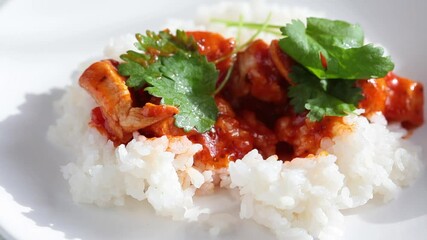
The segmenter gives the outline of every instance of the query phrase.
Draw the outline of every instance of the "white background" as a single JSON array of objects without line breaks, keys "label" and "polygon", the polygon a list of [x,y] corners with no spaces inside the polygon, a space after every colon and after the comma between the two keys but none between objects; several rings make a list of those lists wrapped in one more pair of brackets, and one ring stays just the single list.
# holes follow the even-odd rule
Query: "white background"
[{"label": "white background", "polygon": [[[166,218],[154,216],[152,210],[144,205],[133,203],[129,207],[101,209],[96,207],[84,205],[79,206],[72,203],[68,188],[59,171],[59,167],[71,159],[45,140],[46,129],[53,121],[52,103],[63,94],[63,87],[76,78],[75,69],[86,60],[99,58],[110,37],[157,28],[165,23],[166,18],[190,18],[194,16],[197,5],[216,1],[166,1],[98,0],[94,1],[0,0],[0,232],[9,238],[28,239],[60,239],[64,238],[99,239],[191,239],[197,239],[208,236],[203,226],[173,222]],[[326,16],[360,23],[371,41],[382,43],[389,51],[396,65],[396,73],[420,81],[426,81],[427,54],[426,13],[427,5],[426,1],[376,0],[370,1],[338,0],[282,1],[290,5],[306,6],[316,11],[324,11]],[[424,239],[427,234],[427,178],[425,173],[412,187],[405,189],[397,199],[389,204],[375,208],[368,207],[354,211],[346,212],[346,236],[342,239]],[[249,221],[244,221],[226,237],[248,239],[261,238],[274,239],[273,235]],[[415,134],[414,141],[426,148],[427,131],[425,127]],[[218,201],[224,202],[226,207],[232,208],[236,204],[224,195]]]}]

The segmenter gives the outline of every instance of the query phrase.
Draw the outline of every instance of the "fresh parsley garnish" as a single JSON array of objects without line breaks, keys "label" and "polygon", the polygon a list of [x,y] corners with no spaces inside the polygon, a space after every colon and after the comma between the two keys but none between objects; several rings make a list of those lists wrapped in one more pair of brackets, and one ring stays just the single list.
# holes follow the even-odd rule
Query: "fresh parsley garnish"
[{"label": "fresh parsley garnish", "polygon": [[138,89],[144,87],[147,78],[158,78],[149,66],[159,60],[159,58],[165,57],[169,57],[180,51],[188,55],[194,54],[198,54],[197,49],[197,45],[195,41],[192,37],[187,36],[185,32],[180,30],[176,30],[176,35],[171,34],[167,29],[158,33],[150,31],[146,31],[146,35],[136,34],[137,41],[134,46],[141,52],[129,50],[127,53],[120,56],[125,62],[119,65],[118,70],[121,75],[129,77],[126,83],[128,87],[136,88]]},{"label": "fresh parsley garnish", "polygon": [[142,88],[154,96],[162,98],[161,103],[178,107],[179,112],[175,117],[175,125],[187,131],[195,129],[200,132],[204,132],[210,129],[214,124],[217,118],[218,110],[213,97],[218,76],[218,72],[215,67],[215,64],[207,61],[206,57],[201,55],[197,50],[197,45],[194,39],[190,37],[183,31],[178,30],[174,36],[168,30],[156,33],[147,30],[146,35],[139,34],[135,35],[138,41],[135,45],[140,52],[130,51],[120,57],[125,61],[118,66],[119,74],[129,77],[126,82],[127,86],[138,89]]},{"label": "fresh parsley garnish", "polygon": [[296,112],[300,113],[308,110],[308,118],[313,121],[319,121],[325,116],[344,116],[354,111],[359,101],[363,99],[360,88],[355,86],[355,80],[360,79],[383,77],[395,67],[389,57],[383,56],[383,49],[370,44],[364,46],[364,33],[360,26],[347,23],[348,22],[316,18],[307,18],[307,28],[300,20],[295,20],[280,29],[285,37],[278,42],[283,51],[304,67],[294,67],[290,77],[296,85],[289,88],[289,97]]},{"label": "fresh parsley garnish", "polygon": [[355,85],[356,80],[363,79],[383,77],[395,67],[389,56],[385,58],[383,49],[372,44],[364,45],[364,34],[362,28],[356,24],[352,24],[342,21],[317,18],[307,18],[307,27],[301,20],[295,20],[283,27],[276,25],[246,22],[235,22],[227,20],[213,19],[214,22],[221,23],[231,27],[255,29],[274,34],[279,34],[276,30],[280,28],[283,38],[279,40],[281,50],[301,65],[294,67],[290,77],[294,85],[289,87],[287,95],[291,98],[290,102],[296,112],[301,113],[308,110],[308,118],[313,121],[321,120],[325,116],[344,116],[354,111],[359,101],[363,98],[361,89]]},{"label": "fresh parsley garnish", "polygon": [[299,20],[295,20],[280,29],[285,37],[278,42],[283,51],[314,74],[321,79],[361,79],[376,78],[384,76],[395,67],[389,57],[383,56],[384,52],[382,48],[376,47],[372,44],[364,45],[364,35],[360,26],[341,21],[317,18],[307,18],[307,27]]},{"label": "fresh parsley garnish", "polygon": [[300,113],[309,110],[307,117],[312,121],[319,121],[325,116],[345,116],[357,109],[355,106],[363,97],[360,88],[355,87],[355,81],[353,80],[339,81],[334,79],[320,80],[314,75],[302,67],[298,66],[294,66],[290,75],[291,78],[295,85],[289,87],[288,95],[291,99],[291,103],[297,113]]},{"label": "fresh parsley garnish", "polygon": [[216,81],[218,77],[218,73],[215,68],[215,65],[209,63],[205,56],[195,54],[188,56],[181,52],[179,52],[168,58],[162,58],[153,66],[161,77],[157,79],[155,78],[147,78],[146,80],[151,86],[144,89],[156,97],[162,97],[162,103],[175,106],[179,108],[179,112],[175,117],[175,124],[187,131],[191,130],[194,126],[200,132],[204,132],[210,129],[215,123],[218,111],[214,98],[212,97],[215,90]]},{"label": "fresh parsley garnish", "polygon": [[151,31],[147,31],[145,35],[139,34],[135,34],[138,41],[135,46],[140,50],[146,53],[157,55],[169,56],[174,54],[180,50],[185,52],[192,53],[197,52],[197,45],[194,38],[187,36],[186,31],[178,30],[176,31],[176,35],[172,35],[168,30],[163,30],[165,31],[161,31],[157,34]]}]

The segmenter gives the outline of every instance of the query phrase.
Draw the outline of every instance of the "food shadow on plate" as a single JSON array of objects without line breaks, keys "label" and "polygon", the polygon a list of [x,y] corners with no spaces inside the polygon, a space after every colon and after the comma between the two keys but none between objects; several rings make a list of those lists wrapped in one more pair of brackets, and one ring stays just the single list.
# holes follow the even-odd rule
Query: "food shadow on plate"
[{"label": "food shadow on plate", "polygon": [[[188,224],[180,222],[172,222],[169,218],[156,216],[150,206],[146,202],[128,201],[127,207],[100,208],[90,205],[80,205],[74,204],[68,191],[68,186],[60,171],[60,167],[72,160],[62,150],[48,141],[46,135],[49,126],[53,124],[56,117],[53,108],[53,103],[63,95],[64,90],[55,89],[46,94],[27,94],[25,103],[19,107],[20,113],[9,117],[0,123],[0,136],[2,140],[2,154],[5,158],[0,165],[0,186],[4,187],[14,198],[16,202],[33,210],[25,215],[41,227],[48,227],[64,233],[67,238],[95,239],[101,237],[105,239],[118,239],[126,233],[127,239],[136,239],[140,237],[142,229],[144,229],[144,235],[150,239],[193,236],[205,237],[210,227],[202,224]],[[398,222],[417,217],[427,214],[427,189],[424,184],[427,180],[427,174],[423,174],[412,187],[403,190],[397,199],[385,205],[371,211],[368,207],[354,211],[345,211],[346,214],[360,214],[361,218],[367,222],[382,223]],[[261,228],[248,220],[237,224],[251,226],[250,231],[259,232]],[[224,239],[241,234],[231,230],[230,235],[219,235],[218,238]],[[393,210],[402,205],[407,206],[404,212]],[[412,197],[418,195],[413,191],[420,191],[417,198]],[[168,229],[168,231],[156,231],[162,229]],[[248,232],[244,235],[250,236]],[[266,232],[266,236],[270,235]]]},{"label": "food shadow on plate", "polygon": [[[373,199],[367,204],[359,208],[342,211],[346,215],[351,215],[358,214],[360,219],[366,222],[378,224],[384,224],[400,222],[420,217],[427,215],[427,204],[426,206],[427,198],[427,172],[424,166],[423,171],[412,185],[403,189],[397,194],[396,198],[385,204],[381,199]],[[425,164],[425,160],[423,157],[422,160]]]},{"label": "food shadow on plate", "polygon": [[11,1],[7,0],[0,0],[0,11],[6,4],[7,3]]},{"label": "food shadow on plate", "polygon": [[343,210],[344,215],[353,215],[358,214],[359,218],[363,221],[371,223],[382,224],[394,223],[412,219],[427,215],[427,165],[426,150],[427,142],[425,142],[425,136],[427,132],[427,127],[424,126],[416,132],[410,141],[420,146],[422,150],[420,157],[420,159],[423,165],[419,175],[413,183],[403,189],[399,190],[395,198],[385,204],[382,199],[378,197],[370,200],[366,205],[353,209]]},{"label": "food shadow on plate", "polygon": [[[382,224],[394,223],[412,219],[427,215],[427,145],[426,139],[427,133],[427,126],[425,125],[416,130],[409,140],[414,144],[417,144],[421,149],[420,159],[423,165],[419,175],[413,183],[399,191],[395,198],[385,204],[380,198],[374,198],[365,205],[357,208],[341,211],[346,215],[358,215],[361,220],[369,223]],[[427,103],[424,106],[424,113],[427,113]],[[427,99],[427,92],[424,93],[424,98]]]},{"label": "food shadow on plate", "polygon": [[138,220],[137,216],[149,215],[153,216],[154,212],[150,208],[139,205],[132,206],[125,208],[111,208],[107,210],[88,205],[80,205],[74,204],[68,191],[68,186],[60,171],[60,167],[64,165],[71,160],[61,149],[48,141],[46,137],[48,127],[54,123],[55,115],[52,104],[64,94],[63,90],[54,89],[47,94],[27,94],[24,104],[19,107],[20,113],[9,117],[0,123],[0,128],[2,158],[0,173],[0,185],[10,193],[18,204],[33,209],[24,216],[32,220],[40,227],[48,227],[65,233],[65,238],[82,238],[95,239],[100,236],[96,233],[106,226],[110,226],[109,232],[111,239],[119,239],[123,233],[118,230],[126,223],[126,230],[141,228],[145,224],[146,226],[162,224],[162,220],[166,224],[167,220],[159,217],[153,217],[150,221]]},{"label": "food shadow on plate", "polygon": [[[22,215],[36,223],[37,227],[46,227],[64,234],[66,239],[80,238],[85,239],[120,239],[124,236],[128,239],[140,239],[142,233],[145,239],[186,239],[190,236],[204,238],[209,237],[210,225],[205,223],[194,223],[174,222],[168,217],[156,216],[153,209],[146,201],[140,202],[130,199],[126,199],[127,207],[116,207],[102,208],[91,205],[74,203],[68,190],[68,185],[60,171],[60,167],[73,160],[60,147],[48,141],[46,136],[49,126],[53,124],[56,118],[53,105],[64,94],[64,90],[54,89],[45,94],[26,94],[24,103],[19,108],[20,113],[10,116],[0,123],[0,148],[3,158],[0,164],[0,186],[13,196],[14,201],[20,205],[31,208],[33,210]],[[222,239],[234,239],[238,237],[249,237],[255,233],[263,232],[267,239],[272,237],[271,233],[250,221],[244,221],[236,223],[234,219],[227,218],[237,227],[248,226],[249,231],[243,232],[228,229],[225,233],[221,233],[215,238]],[[224,220],[223,216],[214,215]],[[234,217],[238,218],[238,212]],[[28,228],[29,232],[34,231]]]},{"label": "food shadow on plate", "polygon": [[[420,146],[422,151],[421,152],[420,159],[423,165],[423,168],[420,173],[415,182],[399,191],[396,197],[386,204],[385,205],[381,199],[373,199],[365,205],[355,209],[345,210],[342,212],[346,215],[351,215],[358,214],[361,220],[371,223],[375,223],[382,224],[399,222],[427,215],[427,144],[426,140],[427,132],[427,124],[416,130],[409,140],[409,141]],[[424,104],[424,114],[427,113],[427,104]],[[424,91],[424,99],[427,99],[427,93]]]}]

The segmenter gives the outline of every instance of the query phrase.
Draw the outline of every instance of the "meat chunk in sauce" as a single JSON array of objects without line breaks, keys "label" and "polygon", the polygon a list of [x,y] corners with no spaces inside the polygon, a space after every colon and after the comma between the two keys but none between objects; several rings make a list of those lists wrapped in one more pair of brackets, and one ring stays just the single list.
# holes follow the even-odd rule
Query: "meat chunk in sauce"
[{"label": "meat chunk in sauce", "polygon": [[235,114],[230,105],[223,99],[219,97],[215,99],[219,109],[219,115],[215,124],[212,130],[205,133],[192,135],[188,137],[192,141],[203,145],[203,150],[195,155],[195,165],[204,166],[208,168],[212,167],[216,168],[221,167],[226,167],[229,161],[234,161],[244,156],[248,152],[254,148],[254,141],[253,134],[249,131],[243,128],[241,122],[237,119]]},{"label": "meat chunk in sauce", "polygon": [[235,47],[235,40],[231,38],[227,39],[217,33],[201,31],[191,31],[186,34],[192,36],[198,44],[198,50],[200,54],[205,55],[210,62],[216,62],[216,69],[220,71],[218,82],[219,83],[223,80],[228,70],[231,65],[231,54]]},{"label": "meat chunk in sauce", "polygon": [[365,109],[365,115],[369,117],[377,112],[384,112],[385,108],[385,104],[387,96],[387,87],[386,82],[384,78],[379,78],[377,79],[359,80],[357,83],[359,87],[363,90],[364,99],[359,102],[359,108]]},{"label": "meat chunk in sauce", "polygon": [[291,79],[290,78],[289,74],[290,74],[292,70],[292,66],[296,64],[294,60],[289,56],[282,51],[281,50],[279,45],[278,40],[273,40],[270,45],[269,49],[269,53],[273,62],[275,66],[283,77],[289,82],[287,83],[293,84]]},{"label": "meat chunk in sauce", "polygon": [[227,86],[228,95],[233,96],[233,98],[243,97],[249,95],[266,102],[274,102],[272,103],[283,102],[286,98],[285,81],[275,66],[269,52],[269,45],[260,39],[250,44],[246,50],[237,54],[235,66]]},{"label": "meat chunk in sauce", "polygon": [[178,113],[178,109],[172,106],[156,105],[148,103],[141,108],[132,106],[133,103],[129,89],[125,84],[125,78],[119,75],[116,68],[112,62],[108,60],[104,60],[93,64],[83,73],[79,80],[79,84],[93,97],[99,106],[98,110],[92,112],[97,115],[92,117],[94,126],[103,129],[100,125],[102,123],[104,128],[101,132],[108,135],[111,140],[117,144],[129,141],[133,132],[174,115]]},{"label": "meat chunk in sauce", "polygon": [[424,113],[423,109],[424,101],[423,87],[421,84],[406,78],[400,77],[391,72],[383,78],[359,81],[359,84],[363,90],[365,98],[359,105],[360,108],[364,108],[366,111],[365,115],[370,115],[377,111],[382,112],[389,122],[397,122],[401,123],[403,127],[409,130],[412,130],[422,125],[424,121]]},{"label": "meat chunk in sauce", "polygon": [[402,126],[410,130],[421,126],[424,121],[424,114],[423,109],[424,101],[423,86],[419,83],[413,81],[409,79],[397,76],[390,72],[385,78],[387,89],[387,98],[386,98],[384,114],[388,121],[393,122],[401,122]]}]

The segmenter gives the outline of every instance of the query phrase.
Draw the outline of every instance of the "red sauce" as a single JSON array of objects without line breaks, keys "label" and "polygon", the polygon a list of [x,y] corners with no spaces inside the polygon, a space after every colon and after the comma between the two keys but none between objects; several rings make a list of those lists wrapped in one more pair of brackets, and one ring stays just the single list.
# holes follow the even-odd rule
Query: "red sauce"
[{"label": "red sauce", "polygon": [[209,131],[205,133],[199,133],[195,131],[191,131],[187,133],[174,125],[174,118],[170,118],[141,130],[142,134],[149,137],[172,136],[180,136],[187,135],[190,140],[194,143],[198,143],[202,145],[203,149],[195,155],[195,166],[207,168],[218,168],[227,166],[229,161],[233,161],[244,156],[248,152],[254,148],[254,133],[249,130],[245,125],[242,125],[242,121],[237,118],[232,108],[225,100],[220,97],[215,98],[219,111],[219,116],[213,128]]},{"label": "red sauce", "polygon": [[260,39],[250,44],[246,50],[237,54],[237,59],[231,76],[224,93],[227,99],[234,99],[249,95],[264,102],[280,103],[286,101],[286,95],[284,86],[287,84],[275,66],[269,52],[269,45]]},{"label": "red sauce", "polygon": [[422,125],[424,121],[423,105],[424,103],[423,87],[420,83],[398,76],[393,73],[389,73],[385,78],[387,89],[387,98],[385,102],[385,107],[384,114],[388,121],[393,122],[401,122],[402,126],[410,130],[411,130]]},{"label": "red sauce", "polygon": [[400,122],[405,129],[412,130],[422,125],[424,121],[424,116],[423,107],[424,103],[423,86],[419,83],[406,78],[400,77],[391,72],[383,78],[359,81],[359,85],[363,90],[364,100],[360,102],[359,107],[364,108],[366,111],[365,115],[369,115],[378,111],[382,112],[389,122]]},{"label": "red sauce", "polygon": [[204,166],[208,168],[219,168],[228,166],[229,161],[234,161],[244,156],[248,152],[254,148],[253,143],[254,139],[249,131],[242,129],[240,122],[235,118],[228,116],[220,115],[213,129],[206,133],[189,136],[189,139],[194,142],[202,144],[203,150],[199,152],[195,155],[195,166]]},{"label": "red sauce", "polygon": [[92,127],[96,127],[99,130],[105,130],[104,128],[105,120],[102,114],[100,107],[96,107],[92,109],[91,116],[91,125]]},{"label": "red sauce", "polygon": [[103,115],[100,107],[96,107],[92,109],[91,116],[90,126],[96,128],[102,135],[106,136],[110,139],[114,139],[114,136],[112,136],[111,131],[108,130],[108,126]]},{"label": "red sauce", "polygon": [[194,133],[188,135],[189,139],[195,143],[201,143],[204,149],[195,155],[195,166],[204,166],[210,168],[215,168],[226,167],[230,161],[234,161],[241,158],[252,149],[256,148],[265,156],[269,156],[275,153],[275,146],[277,142],[276,137],[273,132],[269,129],[261,122],[257,120],[254,113],[250,112],[244,112],[237,117],[230,105],[222,97],[216,97],[216,102],[219,109],[219,116],[212,130],[204,134]]},{"label": "red sauce", "polygon": [[221,35],[217,33],[201,31],[192,31],[186,33],[194,38],[198,45],[198,51],[203,55],[207,57],[208,61],[213,62],[220,60],[216,64],[217,69],[220,71],[219,83],[225,76],[227,71],[231,64],[231,54],[233,51],[235,46],[235,42],[233,38],[226,39]]},{"label": "red sauce", "polygon": [[383,112],[385,108],[385,103],[387,96],[387,88],[386,83],[384,78],[378,78],[380,79],[359,80],[357,84],[362,88],[363,92],[364,98],[359,104],[359,108],[365,109],[365,115],[368,116],[377,112]]}]

